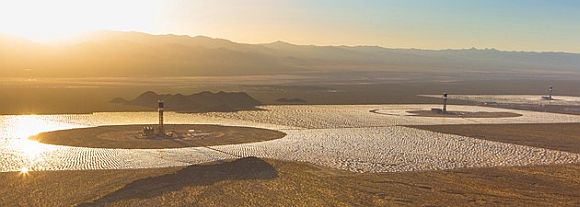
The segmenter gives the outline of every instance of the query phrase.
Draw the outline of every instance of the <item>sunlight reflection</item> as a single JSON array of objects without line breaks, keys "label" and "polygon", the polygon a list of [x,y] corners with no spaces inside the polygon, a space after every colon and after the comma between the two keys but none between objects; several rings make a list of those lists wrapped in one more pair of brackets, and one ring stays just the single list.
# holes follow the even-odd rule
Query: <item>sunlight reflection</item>
[{"label": "sunlight reflection", "polygon": [[53,150],[56,146],[46,145],[35,141],[29,140],[22,140],[15,143],[14,144],[14,149],[19,152],[26,158],[30,161],[33,161],[37,159],[42,156],[43,153]]},{"label": "sunlight reflection", "polygon": [[3,123],[5,129],[0,131],[0,135],[11,138],[27,139],[29,137],[45,131],[51,131],[71,127],[72,125],[68,123],[62,122],[55,120],[49,116],[31,115],[20,115],[16,116],[8,116],[3,118],[0,122]]},{"label": "sunlight reflection", "polygon": [[26,178],[30,176],[30,172],[29,168],[25,167],[23,167],[19,170],[18,175],[21,177]]},{"label": "sunlight reflection", "polygon": [[18,116],[14,118],[13,122],[13,127],[12,132],[14,136],[21,138],[27,138],[31,136],[35,135],[41,132],[54,127],[55,126],[50,126],[55,124],[47,120],[42,118],[41,116],[33,115],[21,115],[23,116]]},{"label": "sunlight reflection", "polygon": [[0,131],[0,137],[11,140],[7,142],[8,146],[3,146],[15,153],[15,155],[20,157],[21,163],[19,167],[20,174],[24,176],[35,169],[39,163],[43,163],[47,161],[48,152],[52,151],[58,148],[58,146],[44,144],[28,139],[28,138],[41,132],[57,130],[73,126],[65,121],[58,121],[61,120],[50,116],[30,115],[19,115],[15,116],[8,116],[0,117],[0,124],[4,127]]},{"label": "sunlight reflection", "polygon": [[43,163],[50,160],[50,155],[49,157],[48,152],[55,150],[57,146],[43,144],[38,142],[26,139],[21,139],[19,140],[14,140],[12,143],[12,147],[22,158],[23,162],[20,169],[20,175],[26,175],[30,171],[34,170],[36,165],[39,163]]},{"label": "sunlight reflection", "polygon": [[22,167],[20,170],[20,174],[23,175],[29,174],[28,173],[29,171],[27,167]]}]

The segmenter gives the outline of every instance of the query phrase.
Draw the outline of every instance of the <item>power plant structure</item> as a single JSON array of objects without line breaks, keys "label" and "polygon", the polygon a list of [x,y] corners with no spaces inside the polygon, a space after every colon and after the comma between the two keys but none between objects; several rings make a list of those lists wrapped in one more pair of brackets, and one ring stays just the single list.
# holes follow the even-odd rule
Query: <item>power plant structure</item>
[{"label": "power plant structure", "polygon": [[158,128],[158,136],[164,137],[165,136],[164,119],[164,101],[160,100],[158,102],[159,123]]},{"label": "power plant structure", "polygon": [[448,98],[448,94],[446,91],[443,95],[443,107],[442,111],[443,113],[447,113],[447,106]]},{"label": "power plant structure", "polygon": [[144,127],[143,130],[142,136],[148,138],[166,138],[167,136],[164,126],[164,101],[160,100],[158,102],[158,116],[159,122],[157,127],[157,134],[155,131],[155,127],[151,126]]},{"label": "power plant structure", "polygon": [[542,99],[547,100],[553,100],[553,88],[551,85],[548,90],[548,94],[544,96],[542,96]]},{"label": "power plant structure", "polygon": [[441,108],[432,108],[431,111],[435,113],[442,114],[446,114],[447,112],[448,93],[446,91],[443,95],[443,107]]}]

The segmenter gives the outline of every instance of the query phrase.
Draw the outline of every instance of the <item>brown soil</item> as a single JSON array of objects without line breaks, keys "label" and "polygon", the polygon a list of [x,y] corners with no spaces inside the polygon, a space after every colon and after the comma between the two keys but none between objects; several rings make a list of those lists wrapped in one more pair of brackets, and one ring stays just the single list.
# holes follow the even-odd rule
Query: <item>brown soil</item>
[{"label": "brown soil", "polygon": [[8,173],[0,173],[0,206],[67,206],[72,205],[101,206],[105,204],[113,206],[390,206],[395,205],[428,206],[567,206],[580,206],[580,164],[568,165],[463,169],[444,171],[371,174],[358,174],[310,165],[304,163],[244,158],[231,162],[213,163],[180,168],[128,170],[66,171],[32,172],[25,175],[16,172]]},{"label": "brown soil", "polygon": [[[276,101],[284,97],[296,97],[307,100],[309,104],[317,105],[324,104],[340,105],[345,104],[439,104],[443,101],[438,98],[431,98],[416,96],[422,94],[440,94],[445,91],[455,94],[506,95],[537,94],[541,96],[547,86],[552,85],[557,89],[557,95],[566,95],[575,96],[580,93],[580,80],[546,80],[544,76],[539,80],[512,80],[506,81],[503,76],[500,80],[473,80],[438,82],[433,80],[433,76],[421,73],[415,74],[391,71],[383,73],[382,77],[392,78],[396,76],[402,78],[398,81],[392,80],[384,80],[374,74],[371,80],[369,74],[344,74],[336,78],[329,77],[329,74],[306,74],[306,78],[287,85],[288,79],[279,79],[275,76],[269,77],[263,80],[247,80],[248,77],[240,76],[238,81],[232,80],[234,76],[228,77],[228,81],[223,81],[216,85],[216,79],[200,77],[193,79],[184,79],[179,77],[175,79],[167,78],[104,79],[100,78],[65,79],[47,80],[40,78],[36,81],[0,82],[0,114],[50,114],[103,112],[118,111],[122,112],[133,111],[154,111],[148,108],[111,104],[110,100],[116,97],[131,99],[137,94],[148,90],[187,94],[208,90],[213,91],[244,91],[266,105],[287,104]],[[479,104],[476,102],[471,102],[455,100],[449,100],[449,104]],[[366,84],[360,84],[362,77],[370,83]]]},{"label": "brown soil", "polygon": [[419,111],[408,111],[408,113],[416,114],[416,116],[425,117],[436,117],[459,118],[501,118],[518,117],[523,115],[515,113],[509,112],[473,112],[453,111],[449,111],[445,113],[441,113],[435,112],[428,110],[421,110]]},{"label": "brown soil", "polygon": [[105,126],[90,128],[66,130],[43,133],[30,138],[42,143],[60,145],[84,147],[103,148],[140,149],[151,149],[174,148],[236,144],[264,141],[283,138],[286,134],[278,131],[263,129],[244,127],[223,126],[213,125],[166,125],[166,132],[172,131],[178,134],[184,134],[191,130],[195,130],[194,136],[173,138],[144,138],[140,136],[143,128],[149,125],[124,125],[122,126]]},{"label": "brown soil", "polygon": [[437,132],[471,137],[481,139],[530,146],[545,148],[569,152],[580,153],[580,123],[557,123],[555,124],[490,124],[456,125],[441,125],[419,126],[407,126],[409,127]]}]

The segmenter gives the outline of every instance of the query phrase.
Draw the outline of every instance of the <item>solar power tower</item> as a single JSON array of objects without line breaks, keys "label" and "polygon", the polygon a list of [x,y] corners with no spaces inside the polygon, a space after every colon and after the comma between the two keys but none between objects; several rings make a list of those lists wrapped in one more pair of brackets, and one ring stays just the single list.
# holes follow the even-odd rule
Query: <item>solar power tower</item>
[{"label": "solar power tower", "polygon": [[448,94],[446,91],[443,95],[443,113],[446,113],[447,112],[447,108]]},{"label": "solar power tower", "polygon": [[159,120],[158,131],[158,135],[163,137],[165,136],[164,123],[164,102],[163,100],[159,100],[158,103]]},{"label": "solar power tower", "polygon": [[547,100],[553,100],[553,88],[551,85],[547,91],[548,94],[547,95],[543,95],[542,98],[542,99]]}]

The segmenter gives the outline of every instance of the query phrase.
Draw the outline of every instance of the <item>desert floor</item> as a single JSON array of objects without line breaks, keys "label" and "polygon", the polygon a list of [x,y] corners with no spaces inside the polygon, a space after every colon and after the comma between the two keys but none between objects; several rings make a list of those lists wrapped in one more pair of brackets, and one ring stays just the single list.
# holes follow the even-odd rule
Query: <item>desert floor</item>
[{"label": "desert floor", "polygon": [[576,206],[580,204],[580,164],[541,166],[480,168],[417,172],[373,173],[361,174],[349,172],[297,162],[266,160],[255,158],[244,158],[240,160],[172,168],[128,170],[99,170],[31,172],[25,175],[15,172],[0,173],[1,180],[0,187],[0,203],[4,206],[61,206],[76,205],[97,206],[105,204],[116,206],[248,206],[340,206],[431,205],[490,206],[507,205],[530,206]]},{"label": "desert floor", "polygon": [[[280,131],[287,135],[282,138],[259,142],[216,146],[172,149],[106,149],[35,144],[29,145],[19,137],[29,134],[18,134],[22,128],[17,124],[0,127],[1,143],[1,161],[0,206],[115,205],[148,206],[171,205],[232,206],[280,206],[303,205],[314,206],[361,205],[365,206],[398,205],[496,205],[579,206],[580,191],[579,116],[471,106],[452,106],[455,111],[513,112],[523,116],[503,118],[475,118],[421,117],[413,116],[409,111],[430,109],[434,105],[345,105],[341,106],[267,106],[264,110],[232,113],[213,113],[189,115],[168,113],[167,119],[180,124],[198,123],[261,128]],[[91,115],[70,115],[22,117],[2,116],[0,122],[11,123],[37,121],[42,128],[34,129],[39,132],[110,125],[155,123],[154,113],[99,113]]]}]

